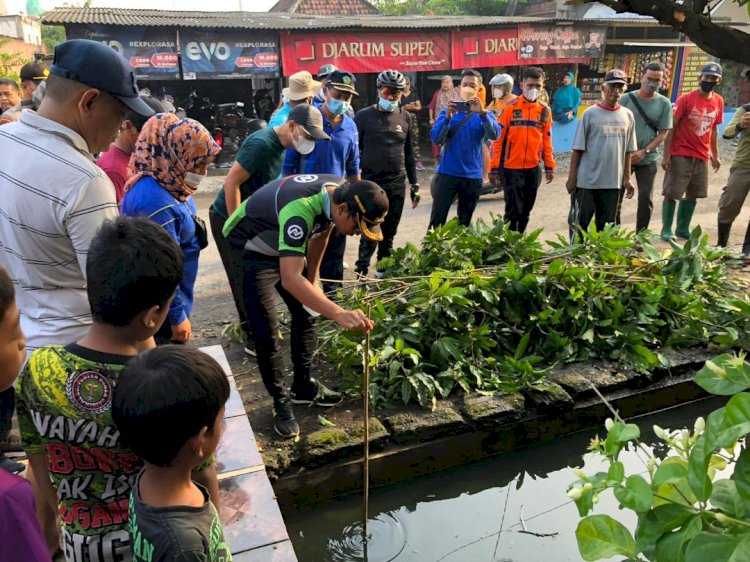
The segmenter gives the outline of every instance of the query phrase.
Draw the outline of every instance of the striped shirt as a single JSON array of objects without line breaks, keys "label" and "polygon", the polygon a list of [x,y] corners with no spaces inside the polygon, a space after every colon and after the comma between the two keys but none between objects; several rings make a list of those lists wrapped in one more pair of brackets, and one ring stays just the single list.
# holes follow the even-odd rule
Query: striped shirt
[{"label": "striped shirt", "polygon": [[87,297],[85,273],[87,253],[91,240],[105,219],[114,219],[117,215],[114,186],[104,172],[96,166],[85,140],[73,130],[28,110],[24,109],[20,121],[0,127],[0,251],[0,264],[7,269],[15,285],[22,327],[27,337],[27,348],[34,349],[46,344],[67,344],[83,336],[92,320]]}]

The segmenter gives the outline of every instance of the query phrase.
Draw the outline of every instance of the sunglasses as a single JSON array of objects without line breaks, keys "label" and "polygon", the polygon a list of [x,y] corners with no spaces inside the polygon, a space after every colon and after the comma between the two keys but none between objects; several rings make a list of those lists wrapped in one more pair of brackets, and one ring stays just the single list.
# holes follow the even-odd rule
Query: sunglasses
[{"label": "sunglasses", "polygon": [[380,93],[384,96],[390,96],[395,97],[393,98],[401,97],[403,93],[403,90],[395,89],[397,88],[387,87],[383,87],[380,89]]}]

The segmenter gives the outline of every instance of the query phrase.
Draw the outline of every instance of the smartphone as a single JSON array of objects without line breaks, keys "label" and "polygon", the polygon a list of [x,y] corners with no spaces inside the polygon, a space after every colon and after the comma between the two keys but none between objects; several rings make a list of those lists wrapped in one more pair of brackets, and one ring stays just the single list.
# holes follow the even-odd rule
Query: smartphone
[{"label": "smartphone", "polygon": [[462,112],[468,112],[472,109],[471,108],[469,103],[464,101],[456,101],[455,104],[457,111]]}]

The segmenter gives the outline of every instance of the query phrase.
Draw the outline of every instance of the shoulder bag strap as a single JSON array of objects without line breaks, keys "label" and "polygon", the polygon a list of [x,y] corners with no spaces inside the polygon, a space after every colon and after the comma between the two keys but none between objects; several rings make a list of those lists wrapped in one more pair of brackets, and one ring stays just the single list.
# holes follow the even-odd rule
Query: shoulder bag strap
[{"label": "shoulder bag strap", "polygon": [[658,128],[656,124],[650,119],[639,102],[637,98],[637,93],[630,95],[630,97],[639,113],[649,127],[652,128],[658,135]]}]

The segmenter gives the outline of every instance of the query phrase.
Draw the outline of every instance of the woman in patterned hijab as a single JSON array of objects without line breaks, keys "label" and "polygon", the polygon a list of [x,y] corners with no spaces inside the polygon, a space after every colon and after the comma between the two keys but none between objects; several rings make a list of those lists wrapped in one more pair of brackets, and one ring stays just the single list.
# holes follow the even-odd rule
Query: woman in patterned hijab
[{"label": "woman in patterned hijab", "polygon": [[184,277],[179,285],[163,326],[155,336],[158,343],[185,343],[190,339],[192,332],[189,318],[193,304],[194,287],[197,276],[199,254],[208,242],[204,222],[199,218],[192,198],[207,173],[208,165],[219,152],[220,148],[203,125],[193,119],[181,119],[170,113],[161,113],[150,118],[142,128],[129,164],[130,177],[125,186],[125,195],[122,202],[122,215],[144,216],[165,228],[180,246],[184,257]]}]

